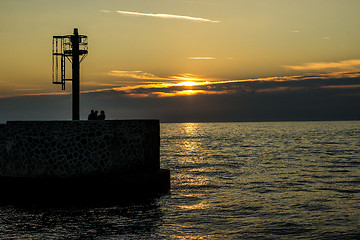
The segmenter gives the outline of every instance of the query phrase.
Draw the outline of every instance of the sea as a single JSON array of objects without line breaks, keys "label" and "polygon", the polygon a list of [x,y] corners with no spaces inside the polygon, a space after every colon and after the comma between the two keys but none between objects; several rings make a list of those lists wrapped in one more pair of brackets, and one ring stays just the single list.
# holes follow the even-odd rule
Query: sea
[{"label": "sea", "polygon": [[327,122],[245,122],[223,123],[161,123],[161,167],[171,169],[171,189],[169,193],[153,198],[140,200],[136,202],[101,206],[71,207],[11,206],[13,205],[0,206],[0,239],[7,239],[327,239],[360,239],[360,121],[331,121]]}]

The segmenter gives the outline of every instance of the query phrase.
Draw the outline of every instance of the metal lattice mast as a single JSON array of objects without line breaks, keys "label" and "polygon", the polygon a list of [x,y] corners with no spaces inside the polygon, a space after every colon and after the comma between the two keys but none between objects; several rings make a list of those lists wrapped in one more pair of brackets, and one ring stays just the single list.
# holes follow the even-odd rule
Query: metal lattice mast
[{"label": "metal lattice mast", "polygon": [[[80,64],[82,60],[86,57],[88,53],[87,42],[87,36],[78,34],[78,29],[74,28],[73,35],[57,36],[53,36],[53,72],[52,76],[54,84],[62,84],[62,90],[65,90],[65,81],[72,81],[72,120],[80,120]],[[66,57],[72,65],[72,78],[66,78]],[[59,67],[61,72],[59,75]]]}]

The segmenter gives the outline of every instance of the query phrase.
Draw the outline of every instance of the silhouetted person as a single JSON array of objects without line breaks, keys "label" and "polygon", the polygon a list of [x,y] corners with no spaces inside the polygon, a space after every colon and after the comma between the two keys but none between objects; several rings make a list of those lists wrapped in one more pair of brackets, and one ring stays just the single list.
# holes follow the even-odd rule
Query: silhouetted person
[{"label": "silhouetted person", "polygon": [[103,110],[99,113],[101,114],[98,116],[98,120],[105,120],[105,114]]},{"label": "silhouetted person", "polygon": [[91,110],[90,114],[88,116],[88,120],[96,120],[97,119],[97,115],[94,110]]},{"label": "silhouetted person", "polygon": [[94,120],[98,120],[98,111],[96,109],[94,115]]}]

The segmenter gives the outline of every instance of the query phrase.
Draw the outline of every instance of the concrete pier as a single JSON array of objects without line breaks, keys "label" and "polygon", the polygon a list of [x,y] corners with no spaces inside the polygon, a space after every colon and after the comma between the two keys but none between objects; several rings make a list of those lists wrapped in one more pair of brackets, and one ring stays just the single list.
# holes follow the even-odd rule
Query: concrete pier
[{"label": "concrete pier", "polygon": [[11,121],[0,125],[0,186],[2,190],[2,201],[12,201],[19,200],[31,202],[46,201],[59,201],[68,202],[77,201],[84,202],[121,200],[157,194],[168,191],[170,187],[170,171],[160,169],[160,126],[158,120],[107,120],[105,121]]}]

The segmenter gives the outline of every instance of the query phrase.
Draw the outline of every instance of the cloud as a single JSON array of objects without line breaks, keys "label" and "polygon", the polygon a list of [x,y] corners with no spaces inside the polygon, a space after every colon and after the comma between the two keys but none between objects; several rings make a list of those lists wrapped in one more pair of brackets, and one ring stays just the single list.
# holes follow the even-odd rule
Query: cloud
[{"label": "cloud", "polygon": [[[248,121],[296,120],[355,119],[359,114],[358,110],[360,93],[359,88],[360,72],[341,72],[335,73],[287,76],[233,80],[198,81],[192,80],[190,81],[200,83],[196,85],[191,84],[187,85],[178,83],[172,82],[132,86],[130,87],[115,88],[105,91],[87,94],[89,99],[105,99],[115,106],[112,111],[119,111],[119,117],[124,117],[128,112],[140,108],[135,114],[148,117],[161,119],[163,121]],[[186,77],[196,77],[188,74],[182,74]]]},{"label": "cloud", "polygon": [[184,73],[179,75],[171,76],[170,75],[169,80],[186,81],[195,81],[200,82],[209,81],[213,81],[217,79],[211,78],[204,78],[204,77],[193,74],[188,73]]},{"label": "cloud", "polygon": [[[135,85],[109,88],[105,89],[91,90],[86,92],[99,92],[114,91],[132,97],[171,97],[189,95],[225,95],[237,93],[238,94],[274,94],[296,92],[305,92],[311,89],[343,89],[356,90],[359,84],[358,79],[360,72],[341,72],[323,73],[308,75],[300,75],[276,77],[259,78],[235,80],[223,80],[207,78],[187,73],[163,78],[167,82],[161,82],[143,83]],[[144,73],[141,71],[112,71],[115,72],[125,73],[129,76],[136,72],[135,77]],[[156,76],[152,74],[145,74],[145,76]]]},{"label": "cloud", "polygon": [[19,88],[17,89],[12,89],[15,91],[40,91],[44,89],[32,88]]},{"label": "cloud", "polygon": [[119,86],[119,84],[117,83],[106,83],[95,81],[88,81],[84,82],[84,81],[80,84],[83,86],[91,87],[92,86],[96,87],[100,86],[109,87],[115,86]]},{"label": "cloud", "polygon": [[217,58],[213,57],[188,57],[188,59],[195,60],[214,60]]},{"label": "cloud", "polygon": [[261,93],[274,93],[286,91],[286,92],[293,91],[303,90],[305,88],[299,87],[288,87],[284,86],[282,87],[268,88],[256,90],[256,92]]},{"label": "cloud", "polygon": [[142,79],[159,79],[159,77],[153,74],[144,72],[142,71],[125,71],[113,70],[108,73],[107,74],[107,75],[112,76],[124,78]]},{"label": "cloud", "polygon": [[[133,71],[113,70],[105,74],[121,79],[110,82],[103,83],[99,82],[89,82],[89,87],[83,88],[81,94],[92,93],[112,93],[115,95],[140,98],[153,97],[170,97],[194,95],[217,95],[250,94],[272,94],[305,92],[311,89],[336,90],[359,92],[359,84],[360,71],[338,72],[323,73],[274,77],[225,80],[227,79],[209,78],[193,74],[186,73],[170,76],[160,77],[154,74],[141,71]],[[34,93],[25,92],[27,93],[16,94],[19,96],[64,95],[72,94],[70,92]],[[15,96],[3,96],[3,98],[10,97]]]},{"label": "cloud", "polygon": [[306,63],[302,65],[284,66],[284,68],[288,70],[309,71],[315,71],[336,70],[349,70],[356,69],[360,68],[360,59],[355,59],[351,60],[347,60],[336,62],[318,62]]},{"label": "cloud", "polygon": [[360,88],[360,84],[356,85],[336,85],[322,86],[322,88],[337,89],[347,89]]},{"label": "cloud", "polygon": [[[144,84],[145,80],[137,85],[90,90],[81,92],[81,117],[85,120],[90,109],[104,109],[109,119],[121,119],[154,118],[163,121],[267,121],[310,120],[344,120],[359,119],[360,87],[360,71],[354,72],[323,73],[302,75],[232,80],[220,80],[206,81],[197,75],[185,74],[169,77],[167,79],[178,77],[178,80],[148,84]],[[71,92],[62,92],[57,94],[51,93],[30,94],[9,98],[0,98],[0,107],[2,111],[0,121],[14,120],[47,119],[57,120],[71,117]],[[191,84],[181,84],[186,79],[195,79],[189,80]],[[142,71],[135,71],[139,75]],[[123,71],[133,73],[133,71]]]},{"label": "cloud", "polygon": [[221,21],[212,20],[204,18],[195,17],[178,15],[169,14],[157,13],[156,14],[150,13],[146,13],[127,11],[115,11],[118,13],[123,15],[140,16],[153,17],[157,18],[174,19],[185,20],[201,22],[218,23]]},{"label": "cloud", "polygon": [[182,81],[195,81],[199,82],[210,81],[214,81],[218,79],[212,78],[206,78],[193,74],[189,73],[185,73],[172,76],[162,77],[160,77],[156,75],[151,73],[147,73],[139,70],[132,71],[114,70],[113,70],[107,73],[106,74],[106,75],[115,77],[124,78],[143,80],[151,80],[151,82],[147,81],[142,82],[145,83],[149,83],[161,81],[177,82]]}]

